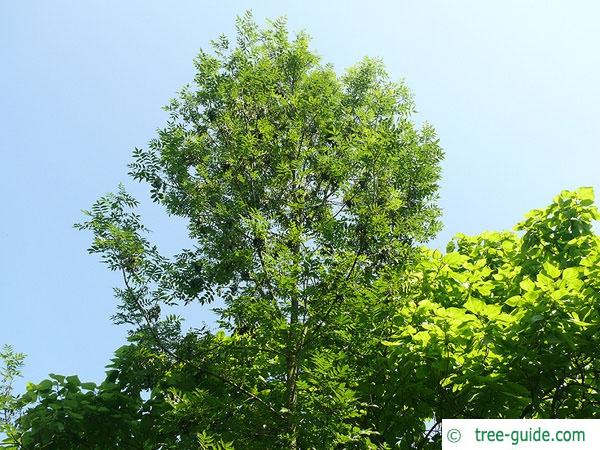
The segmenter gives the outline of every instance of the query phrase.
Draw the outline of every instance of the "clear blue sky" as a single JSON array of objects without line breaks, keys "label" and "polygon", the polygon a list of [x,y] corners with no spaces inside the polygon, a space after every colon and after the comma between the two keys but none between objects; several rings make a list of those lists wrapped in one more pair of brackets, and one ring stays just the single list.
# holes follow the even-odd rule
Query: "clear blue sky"
[{"label": "clear blue sky", "polygon": [[[125,331],[108,320],[115,307],[111,287],[119,281],[85,251],[90,237],[71,228],[81,217],[80,211],[122,181],[143,198],[141,187],[127,180],[126,165],[135,146],[143,147],[166,120],[161,108],[193,74],[192,60],[199,49],[221,33],[232,33],[235,15],[251,7],[258,19],[288,15],[291,30],[306,29],[313,37],[313,47],[340,71],[367,55],[382,57],[394,78],[404,78],[415,94],[420,120],[427,120],[437,127],[446,155],[441,196],[445,228],[434,245],[441,247],[455,233],[510,228],[529,209],[546,205],[559,190],[586,185],[600,189],[600,153],[597,136],[600,113],[600,5],[594,1],[329,1],[286,2],[104,0],[2,1],[0,7],[0,114],[0,191],[2,195],[0,230],[0,343],[9,343],[28,354],[25,379],[39,382],[47,373],[80,374],[83,379],[100,380],[113,350],[124,342]],[[183,224],[163,217],[159,209],[147,206],[142,210],[162,247],[170,253],[186,240]],[[194,310],[194,321],[204,316]]]}]

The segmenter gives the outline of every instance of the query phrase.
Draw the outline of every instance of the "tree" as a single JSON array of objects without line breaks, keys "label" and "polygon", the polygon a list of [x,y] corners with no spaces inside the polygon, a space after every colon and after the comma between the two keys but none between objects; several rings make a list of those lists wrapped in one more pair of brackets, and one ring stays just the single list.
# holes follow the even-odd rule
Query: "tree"
[{"label": "tree", "polygon": [[[132,342],[165,366],[159,377],[139,385],[170,405],[174,428],[160,431],[175,444],[203,432],[245,448],[332,448],[338,445],[367,445],[375,431],[368,423],[368,397],[355,380],[368,380],[374,372],[357,377],[357,371],[376,370],[374,364],[357,365],[382,352],[381,348],[364,349],[355,340],[381,326],[366,314],[358,324],[348,318],[377,307],[377,300],[356,296],[386,274],[409,267],[416,244],[429,240],[439,228],[436,202],[442,153],[433,129],[427,123],[419,129],[410,121],[415,108],[407,87],[390,81],[380,61],[367,58],[340,76],[308,49],[309,37],[302,32],[290,41],[284,19],[276,20],[261,30],[248,14],[238,20],[237,46],[223,36],[213,43],[214,54],[201,52],[195,62],[197,76],[167,108],[171,118],[146,150],[136,149],[131,167],[132,178],[149,183],[153,199],[170,213],[186,218],[193,247],[168,260],[147,240],[141,219],[134,210],[138,203],[123,190],[97,201],[80,227],[94,232],[91,253],[99,253],[112,270],[122,272],[123,286],[116,291],[120,302],[116,322],[132,325]],[[191,330],[183,334],[179,318],[162,313],[174,304],[211,303],[218,297],[224,304],[218,311],[221,331]],[[369,354],[350,355],[359,348]]]},{"label": "tree", "polygon": [[0,367],[0,438],[5,437],[0,444],[0,448],[5,449],[9,449],[16,448],[13,443],[18,439],[19,432],[15,425],[16,420],[19,418],[23,404],[19,396],[14,394],[14,390],[13,385],[15,380],[22,375],[21,371],[25,355],[21,353],[16,353],[11,346],[5,345],[0,351],[0,360],[3,364]]},{"label": "tree", "polygon": [[[473,237],[459,235],[450,243],[446,254],[424,249],[420,264],[404,276],[404,282],[412,285],[412,298],[397,300],[399,306],[395,321],[395,337],[383,343],[390,347],[391,379],[384,387],[390,400],[386,405],[386,414],[392,417],[401,415],[406,418],[391,429],[391,435],[412,443],[422,441],[422,423],[434,417],[436,425],[443,418],[600,418],[600,277],[600,237],[593,232],[593,221],[600,219],[591,188],[561,192],[549,207],[530,212],[516,228],[517,232],[484,233]],[[383,299],[385,285],[381,285],[377,291]]]}]

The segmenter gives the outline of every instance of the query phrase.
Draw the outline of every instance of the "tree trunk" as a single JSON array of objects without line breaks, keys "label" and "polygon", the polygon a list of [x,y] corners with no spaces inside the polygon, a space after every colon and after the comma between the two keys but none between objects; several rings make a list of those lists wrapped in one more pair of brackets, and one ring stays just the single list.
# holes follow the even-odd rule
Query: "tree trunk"
[{"label": "tree trunk", "polygon": [[288,342],[286,367],[287,371],[286,383],[288,418],[288,430],[290,437],[290,450],[298,450],[297,437],[298,432],[296,420],[297,400],[297,381],[299,361],[298,360],[298,326],[299,304],[297,298],[293,298],[291,303],[290,324],[288,335]]}]

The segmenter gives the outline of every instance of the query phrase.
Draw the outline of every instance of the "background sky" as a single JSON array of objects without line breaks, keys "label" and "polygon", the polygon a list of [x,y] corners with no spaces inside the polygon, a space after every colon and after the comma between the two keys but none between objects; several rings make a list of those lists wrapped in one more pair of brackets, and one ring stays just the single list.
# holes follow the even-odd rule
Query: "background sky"
[{"label": "background sky", "polygon": [[[446,153],[441,194],[445,228],[433,245],[442,248],[453,234],[510,228],[530,209],[545,206],[558,191],[588,185],[600,192],[600,155],[597,136],[600,107],[600,3],[593,1],[329,1],[206,1],[94,0],[13,1],[0,1],[0,298],[0,344],[9,343],[27,355],[24,379],[38,382],[49,373],[79,374],[82,379],[100,381],[113,351],[124,343],[126,331],[109,321],[116,305],[111,292],[118,278],[85,252],[91,237],[72,228],[92,202],[122,182],[144,201],[142,212],[162,249],[174,253],[186,240],[185,225],[148,203],[145,188],[127,179],[127,167],[133,147],[144,147],[167,118],[161,108],[193,75],[192,58],[220,33],[232,34],[235,16],[251,8],[259,21],[287,14],[291,31],[306,29],[313,37],[313,48],[340,72],[366,55],[382,57],[393,79],[404,78],[415,94],[419,119],[435,125]],[[194,310],[191,321],[207,319],[210,315]]]}]

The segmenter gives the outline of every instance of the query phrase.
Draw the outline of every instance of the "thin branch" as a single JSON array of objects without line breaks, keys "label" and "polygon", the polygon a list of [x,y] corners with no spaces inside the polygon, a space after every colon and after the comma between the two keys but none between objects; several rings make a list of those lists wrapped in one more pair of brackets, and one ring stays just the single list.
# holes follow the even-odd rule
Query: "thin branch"
[{"label": "thin branch", "polygon": [[201,373],[219,380],[225,384],[231,386],[239,392],[244,394],[256,401],[265,407],[275,415],[284,420],[284,416],[263,400],[242,386],[219,374],[198,365],[191,361],[181,358],[165,346],[160,338],[153,325],[152,321],[148,316],[146,311],[135,294],[133,289],[130,287],[125,269],[121,268],[123,278],[126,288],[130,293],[134,293],[133,298],[137,307],[142,315],[153,338],[160,349],[175,360],[185,364],[189,364]]}]

